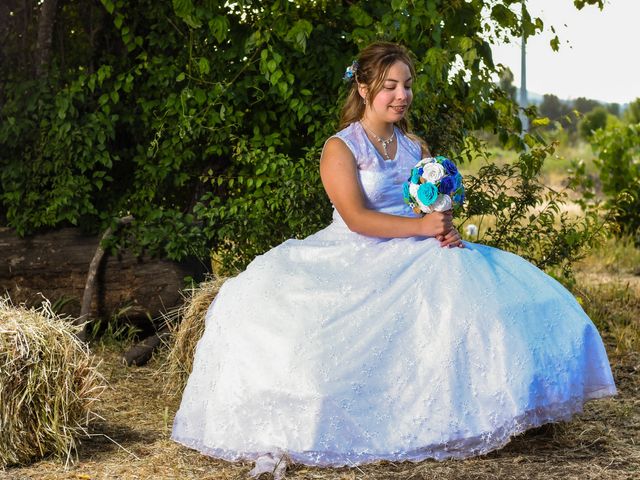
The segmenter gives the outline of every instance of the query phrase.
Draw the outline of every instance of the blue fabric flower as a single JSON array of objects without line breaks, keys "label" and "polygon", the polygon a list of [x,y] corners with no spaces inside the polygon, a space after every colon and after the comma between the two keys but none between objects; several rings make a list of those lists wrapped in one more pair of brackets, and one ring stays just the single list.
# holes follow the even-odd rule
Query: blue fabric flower
[{"label": "blue fabric flower", "polygon": [[455,176],[454,174],[455,182],[455,190],[458,190],[462,185],[462,175],[458,172],[456,172]]},{"label": "blue fabric flower", "polygon": [[420,183],[420,177],[421,175],[418,170],[419,169],[413,168],[411,172],[411,180],[410,178],[411,183],[415,183],[416,184]]},{"label": "blue fabric flower", "polygon": [[409,204],[411,201],[411,196],[409,188],[409,183],[405,182],[403,185],[403,196],[405,203]]},{"label": "blue fabric flower", "polygon": [[450,194],[456,189],[455,186],[455,178],[451,176],[444,176],[440,181],[438,189],[440,193],[446,194]]},{"label": "blue fabric flower", "polygon": [[420,201],[423,205],[428,206],[435,202],[438,196],[438,189],[433,183],[428,182],[421,184],[417,191],[417,196]]},{"label": "blue fabric flower", "polygon": [[448,159],[442,156],[443,160],[442,159],[441,163],[447,174],[448,175],[455,176],[458,172],[458,170],[456,166],[453,162]]}]

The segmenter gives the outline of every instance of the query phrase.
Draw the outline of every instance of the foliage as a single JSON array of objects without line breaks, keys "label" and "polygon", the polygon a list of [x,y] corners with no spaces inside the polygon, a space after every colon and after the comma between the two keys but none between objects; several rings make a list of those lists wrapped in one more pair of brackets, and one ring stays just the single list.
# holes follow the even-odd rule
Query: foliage
[{"label": "foliage", "polygon": [[[525,150],[515,103],[493,83],[494,66],[486,33],[495,39],[512,39],[524,30],[529,37],[542,31],[542,21],[527,14],[519,18],[521,2],[514,0],[362,1],[312,0],[257,2],[242,0],[237,2],[176,0],[169,2],[101,0],[101,6],[79,1],[64,2],[58,14],[51,71],[46,80],[32,81],[27,68],[12,70],[0,65],[0,219],[22,234],[73,224],[92,232],[106,229],[116,218],[131,214],[138,220],[122,231],[113,248],[124,247],[177,259],[189,255],[206,256],[212,247],[228,268],[240,268],[256,255],[287,238],[306,235],[328,223],[331,211],[318,179],[317,160],[324,140],[335,131],[340,99],[346,90],[340,75],[362,46],[379,39],[402,42],[415,54],[417,71],[412,119],[415,131],[428,141],[433,152],[464,155],[464,138],[476,129],[493,131],[507,149]],[[25,51],[14,42],[1,47],[3,56],[13,59],[33,49],[34,18],[21,34],[9,36],[31,44]],[[540,171],[526,156],[521,161],[524,171]],[[10,20],[9,31],[18,33],[18,20]],[[584,3],[602,5],[599,0],[590,0]]]},{"label": "foliage", "polygon": [[552,94],[545,94],[539,106],[539,110],[540,114],[548,118],[553,121],[559,121],[563,116],[567,114],[568,108],[565,102],[561,101],[556,95]]},{"label": "foliage", "polygon": [[616,117],[619,117],[621,112],[620,108],[620,104],[615,102],[613,103],[608,103],[605,107],[608,113]]},{"label": "foliage", "polygon": [[581,120],[579,127],[580,134],[584,139],[589,140],[595,131],[606,127],[608,114],[607,110],[604,107],[600,106],[595,108],[584,116]]},{"label": "foliage", "polygon": [[640,123],[640,98],[636,98],[633,102],[630,103],[625,111],[624,117],[627,122],[632,124],[636,124]]},{"label": "foliage", "polygon": [[499,82],[500,88],[504,91],[508,98],[510,98],[516,102],[516,93],[517,89],[515,85],[513,85],[514,77],[513,72],[509,68],[505,68],[500,71]]},{"label": "foliage", "polygon": [[620,231],[635,237],[636,243],[640,245],[640,123],[636,124],[615,125],[594,132],[591,141],[592,147],[597,155],[595,162],[598,169],[603,192],[608,196],[607,205],[619,227]]},{"label": "foliage", "polygon": [[583,97],[579,97],[573,100],[573,108],[577,111],[583,115],[590,112],[596,108],[601,106],[600,102],[596,101],[597,100],[590,99]]},{"label": "foliage", "polygon": [[[460,227],[471,220],[479,222],[479,242],[516,253],[544,269],[556,268],[565,282],[572,279],[572,264],[583,256],[585,248],[596,243],[605,233],[604,226],[595,209],[589,209],[583,217],[573,218],[561,208],[567,199],[567,191],[557,191],[543,184],[539,174],[546,157],[554,152],[554,145],[545,145],[539,137],[536,141],[531,135],[525,135],[525,141],[531,144],[531,148],[522,152],[515,162],[501,165],[489,163],[479,169],[477,175],[466,175],[464,184],[473,192]],[[490,225],[482,229],[485,221]]]},{"label": "foliage", "polygon": [[546,127],[548,129],[559,126],[562,128],[571,132],[575,131],[576,119],[576,115],[569,104],[565,101],[559,99],[556,95],[550,94],[545,94],[538,108],[540,115],[549,119],[550,123]]}]

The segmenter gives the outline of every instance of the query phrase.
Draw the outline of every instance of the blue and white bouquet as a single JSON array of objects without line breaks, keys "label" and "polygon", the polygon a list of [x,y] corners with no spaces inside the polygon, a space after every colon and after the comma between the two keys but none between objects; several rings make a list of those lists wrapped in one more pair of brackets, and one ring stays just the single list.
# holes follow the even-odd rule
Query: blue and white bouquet
[{"label": "blue and white bouquet", "polygon": [[403,185],[403,195],[405,203],[411,207],[416,214],[427,214],[435,211],[442,212],[461,206],[465,198],[462,176],[453,162],[444,156],[437,156],[422,159],[412,168],[410,178]]}]

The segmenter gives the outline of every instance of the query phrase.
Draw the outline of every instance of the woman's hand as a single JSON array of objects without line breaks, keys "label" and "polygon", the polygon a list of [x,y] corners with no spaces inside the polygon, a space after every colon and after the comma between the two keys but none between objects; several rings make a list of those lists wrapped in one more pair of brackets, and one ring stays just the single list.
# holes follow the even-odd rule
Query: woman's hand
[{"label": "woman's hand", "polygon": [[452,210],[442,212],[433,212],[425,215],[420,219],[422,232],[422,235],[432,237],[436,237],[437,239],[444,238],[453,228],[453,219]]},{"label": "woman's hand", "polygon": [[444,235],[436,236],[436,239],[440,241],[441,247],[457,247],[464,248],[464,245],[462,241],[461,237],[459,233],[456,229],[452,227],[448,233]]}]

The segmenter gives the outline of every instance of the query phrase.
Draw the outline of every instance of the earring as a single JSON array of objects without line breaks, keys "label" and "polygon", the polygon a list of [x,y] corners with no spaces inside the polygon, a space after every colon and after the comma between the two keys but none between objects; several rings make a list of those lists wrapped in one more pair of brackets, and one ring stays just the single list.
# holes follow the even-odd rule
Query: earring
[{"label": "earring", "polygon": [[367,103],[367,99],[365,97],[363,100],[363,103],[366,107]]}]

